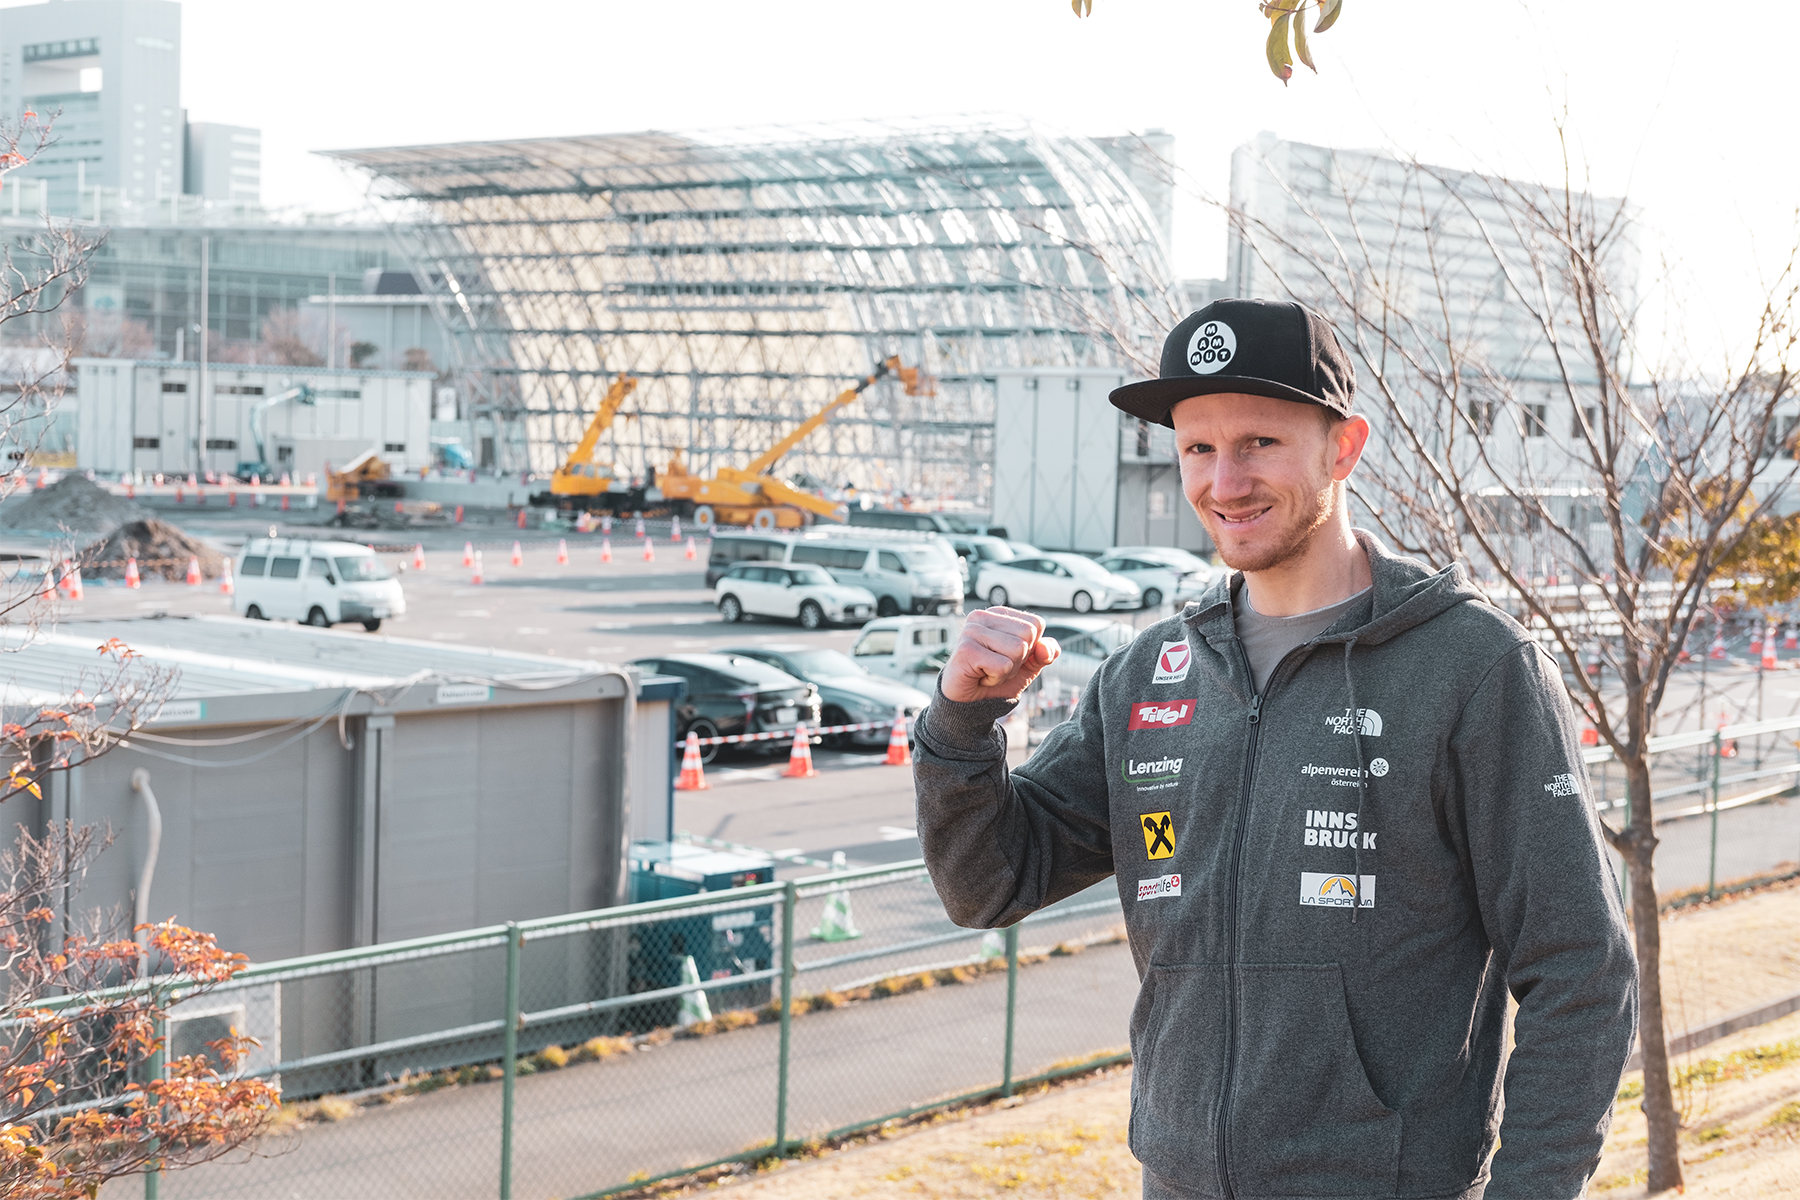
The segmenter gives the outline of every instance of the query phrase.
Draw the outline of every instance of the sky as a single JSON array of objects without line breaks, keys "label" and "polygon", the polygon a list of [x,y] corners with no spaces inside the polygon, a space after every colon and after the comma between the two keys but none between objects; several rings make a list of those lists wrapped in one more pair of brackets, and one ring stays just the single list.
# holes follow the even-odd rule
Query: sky
[{"label": "sky", "polygon": [[1557,180],[1563,168],[1556,124],[1565,123],[1578,172],[1602,195],[1628,195],[1643,211],[1647,273],[1669,280],[1689,336],[1702,345],[1737,345],[1795,241],[1800,159],[1788,150],[1792,90],[1778,56],[1800,27],[1800,7],[1772,4],[1739,13],[1697,4],[1488,3],[1447,5],[1347,0],[1337,27],[1313,39],[1317,76],[1301,67],[1286,88],[1268,72],[1261,47],[1269,26],[1253,0],[1092,0],[1093,15],[1078,20],[1066,0],[513,0],[500,4],[447,0],[187,0],[183,5],[183,92],[191,120],[256,125],[263,130],[265,204],[334,211],[359,206],[365,184],[312,152],[323,149],[660,129],[669,131],[866,118],[1008,113],[1088,135],[1167,128],[1194,193],[1179,203],[1173,256],[1183,277],[1224,274],[1224,223],[1199,198],[1226,194],[1230,151],[1262,130],[1328,146],[1387,149],[1448,166]]}]

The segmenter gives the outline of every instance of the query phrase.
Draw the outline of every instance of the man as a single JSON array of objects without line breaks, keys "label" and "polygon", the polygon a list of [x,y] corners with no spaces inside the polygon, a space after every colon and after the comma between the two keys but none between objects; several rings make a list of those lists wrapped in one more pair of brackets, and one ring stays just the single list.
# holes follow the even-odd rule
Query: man
[{"label": "man", "polygon": [[[1522,628],[1485,602],[1458,566],[1434,573],[1351,528],[1345,488],[1371,430],[1351,409],[1355,372],[1327,323],[1299,305],[1222,299],[1184,320],[1167,339],[1159,378],[1115,390],[1116,407],[1176,430],[1184,492],[1234,574],[1104,663],[1068,720],[1010,775],[996,722],[1058,651],[1035,615],[1000,607],[971,614],[916,732],[918,825],[925,857],[949,914],[964,926],[998,927],[1115,874],[1142,988],[1129,1025],[1135,1063],[1130,1145],[1145,1167],[1145,1197],[1434,1197],[1547,1200],[1579,1196],[1597,1162],[1635,1024],[1635,967],[1558,669]],[[1507,996],[1517,999],[1516,1047],[1507,1059]]]}]

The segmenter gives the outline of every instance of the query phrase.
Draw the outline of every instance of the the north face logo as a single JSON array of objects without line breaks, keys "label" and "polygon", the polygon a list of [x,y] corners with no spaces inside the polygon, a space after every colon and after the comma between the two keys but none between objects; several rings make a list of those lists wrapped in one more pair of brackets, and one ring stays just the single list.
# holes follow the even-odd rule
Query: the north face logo
[{"label": "the north face logo", "polygon": [[[1365,737],[1380,737],[1383,731],[1383,721],[1380,713],[1371,708],[1355,710],[1360,717],[1360,734]],[[1334,733],[1350,735],[1356,727],[1353,723],[1352,710],[1346,708],[1339,714],[1327,716],[1324,721]]]},{"label": "the north face logo", "polygon": [[1186,679],[1192,660],[1191,646],[1185,641],[1163,642],[1152,684],[1170,684],[1180,682]]}]

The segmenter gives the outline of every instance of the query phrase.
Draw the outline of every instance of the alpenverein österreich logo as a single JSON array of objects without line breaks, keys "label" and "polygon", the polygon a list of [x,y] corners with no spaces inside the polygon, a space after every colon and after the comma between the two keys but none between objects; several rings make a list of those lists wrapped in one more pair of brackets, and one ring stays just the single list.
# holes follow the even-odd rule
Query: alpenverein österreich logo
[{"label": "alpenverein \u00f6sterreich logo", "polygon": [[1197,328],[1190,339],[1187,358],[1188,365],[1196,374],[1208,375],[1220,372],[1235,356],[1237,345],[1234,330],[1222,321],[1207,321]]}]

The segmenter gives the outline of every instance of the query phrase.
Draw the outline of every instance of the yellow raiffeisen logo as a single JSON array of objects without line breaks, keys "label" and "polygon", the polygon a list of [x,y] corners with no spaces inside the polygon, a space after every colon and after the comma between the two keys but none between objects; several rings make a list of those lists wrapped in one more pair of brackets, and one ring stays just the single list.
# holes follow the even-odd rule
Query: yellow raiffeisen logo
[{"label": "yellow raiffeisen logo", "polygon": [[1374,907],[1376,875],[1362,875],[1360,889],[1354,875],[1302,872],[1301,876],[1300,901],[1303,905],[1337,907]]},{"label": "yellow raiffeisen logo", "polygon": [[1175,850],[1175,836],[1172,826],[1172,813],[1166,811],[1142,815],[1140,822],[1143,830],[1148,858],[1154,860],[1173,857]]}]

